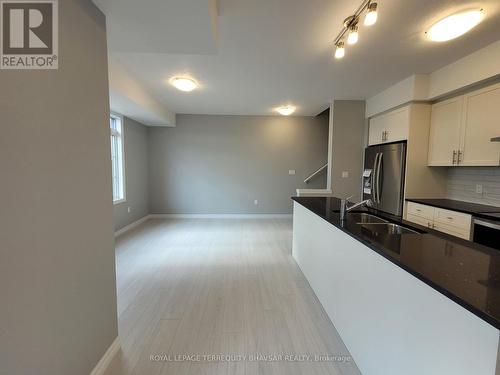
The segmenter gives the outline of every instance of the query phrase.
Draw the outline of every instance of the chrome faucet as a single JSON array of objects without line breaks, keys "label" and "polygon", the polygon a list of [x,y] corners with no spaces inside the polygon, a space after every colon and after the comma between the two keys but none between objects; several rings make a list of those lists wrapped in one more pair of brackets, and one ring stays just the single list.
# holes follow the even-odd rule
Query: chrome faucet
[{"label": "chrome faucet", "polygon": [[344,199],[341,199],[340,212],[340,220],[343,221],[345,220],[346,213],[357,208],[364,206],[371,207],[373,203],[371,199],[369,199],[362,201],[358,203],[355,203],[350,206],[349,205],[349,200],[352,196],[349,197]]}]

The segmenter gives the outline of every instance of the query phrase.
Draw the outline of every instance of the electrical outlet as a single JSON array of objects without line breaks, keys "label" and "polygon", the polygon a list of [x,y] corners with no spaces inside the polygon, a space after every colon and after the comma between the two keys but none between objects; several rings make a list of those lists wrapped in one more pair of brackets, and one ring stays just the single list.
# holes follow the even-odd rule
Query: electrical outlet
[{"label": "electrical outlet", "polygon": [[483,185],[479,184],[476,184],[476,193],[478,194],[482,194],[483,192]]},{"label": "electrical outlet", "polygon": [[258,199],[254,200],[254,205],[258,205],[258,200],[256,200]]},{"label": "electrical outlet", "polygon": [[342,174],[342,178],[348,178],[349,176],[349,172],[347,171],[343,171]]},{"label": "electrical outlet", "polygon": [[290,175],[295,175],[296,173],[296,171],[294,170],[289,170],[288,173]]},{"label": "electrical outlet", "polygon": [[130,213],[132,209],[131,208],[129,205],[127,208],[127,212]]}]

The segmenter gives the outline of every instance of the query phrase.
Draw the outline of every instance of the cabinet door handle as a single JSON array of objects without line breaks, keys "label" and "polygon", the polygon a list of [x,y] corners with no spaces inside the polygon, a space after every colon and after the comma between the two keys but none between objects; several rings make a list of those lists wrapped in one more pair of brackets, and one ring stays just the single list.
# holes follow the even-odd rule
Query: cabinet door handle
[{"label": "cabinet door handle", "polygon": [[382,140],[385,141],[387,140],[387,131],[383,131],[382,136]]},{"label": "cabinet door handle", "polygon": [[453,150],[453,157],[452,164],[455,165],[457,160],[457,151],[455,150]]}]

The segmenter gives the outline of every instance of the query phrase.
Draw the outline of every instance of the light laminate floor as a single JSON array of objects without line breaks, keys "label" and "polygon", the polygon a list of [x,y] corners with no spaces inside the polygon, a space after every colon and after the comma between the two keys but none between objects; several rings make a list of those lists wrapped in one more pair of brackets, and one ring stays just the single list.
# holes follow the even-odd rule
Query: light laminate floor
[{"label": "light laminate floor", "polygon": [[[151,220],[118,238],[116,250],[119,327],[119,333],[122,350],[112,363],[107,375],[150,374],[249,374],[360,374],[353,361],[338,360],[349,354],[291,255],[292,229],[291,219],[234,220],[188,220]],[[316,355],[331,356],[317,361]],[[182,355],[190,355],[188,361]]]}]

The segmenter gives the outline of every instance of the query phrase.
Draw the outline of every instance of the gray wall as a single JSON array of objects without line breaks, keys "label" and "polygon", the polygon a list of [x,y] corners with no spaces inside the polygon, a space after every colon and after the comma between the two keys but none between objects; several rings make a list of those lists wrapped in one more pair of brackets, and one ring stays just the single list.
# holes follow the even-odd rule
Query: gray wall
[{"label": "gray wall", "polygon": [[[246,214],[254,213],[275,214],[292,213],[291,197],[297,188],[323,188],[327,185],[325,173],[309,185],[303,183],[304,178],[327,162],[328,116],[308,117],[182,115],[178,115],[176,128],[149,128],[151,213],[202,213],[225,214],[229,213]],[[290,169],[296,169],[296,175],[287,174]],[[255,198],[260,202],[254,206]]]},{"label": "gray wall", "polygon": [[0,373],[31,375],[88,375],[117,335],[115,273],[109,129],[107,58],[105,18],[89,0],[59,0],[60,49],[59,71],[0,71],[0,301]]},{"label": "gray wall", "polygon": [[[331,163],[332,185],[332,192],[334,196],[343,197],[353,196],[352,200],[360,199],[361,193],[361,182],[366,134],[365,105],[365,101],[335,100],[333,106],[332,115],[333,131],[333,150]],[[349,173],[347,178],[342,177],[343,170]]]},{"label": "gray wall", "polygon": [[[144,125],[131,119],[124,117],[124,147],[125,169],[125,182],[126,202],[119,203],[114,206],[114,214],[115,230],[120,229],[133,222],[149,214],[149,189],[148,185],[149,181],[148,144],[148,128]],[[130,212],[127,211],[130,207]]]},{"label": "gray wall", "polygon": [[[496,206],[500,206],[500,167],[454,167],[448,169],[447,198],[452,199],[460,200],[477,203]],[[476,192],[476,184],[483,184],[483,194],[477,194]]]}]

